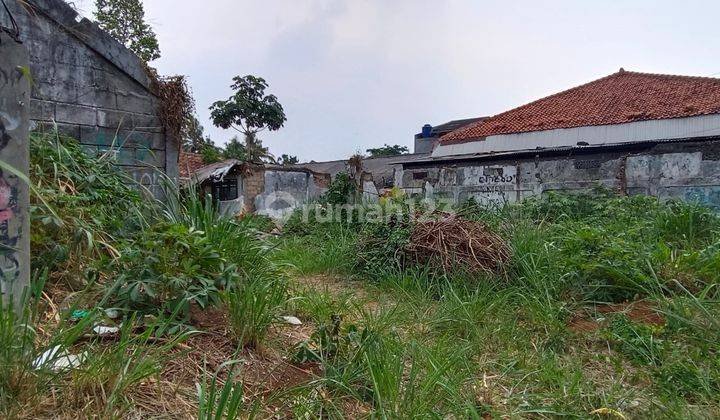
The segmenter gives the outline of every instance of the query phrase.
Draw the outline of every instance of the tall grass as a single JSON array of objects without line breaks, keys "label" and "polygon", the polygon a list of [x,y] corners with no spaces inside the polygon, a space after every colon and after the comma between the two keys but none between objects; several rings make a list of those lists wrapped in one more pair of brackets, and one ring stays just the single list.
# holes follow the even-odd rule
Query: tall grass
[{"label": "tall grass", "polygon": [[[73,409],[81,416],[122,417],[132,410],[138,386],[156,381],[170,357],[175,357],[177,346],[193,332],[187,324],[190,305],[227,304],[239,342],[258,347],[285,300],[286,282],[283,267],[271,260],[268,254],[269,245],[256,237],[251,229],[236,220],[220,216],[212,201],[200,196],[193,186],[184,190],[165,178],[162,201],[154,200],[149,191],[115,166],[110,153],[99,157],[87,155],[77,141],[54,133],[38,133],[31,136],[32,222],[32,267],[45,274],[55,290],[81,292],[69,295],[60,311],[50,299],[42,311],[52,311],[52,318],[45,319],[42,312],[16,313],[0,304],[0,412],[11,416],[22,410],[46,407],[51,395],[59,415]],[[103,319],[103,307],[121,307],[122,329],[113,340],[100,340],[90,333],[93,325]],[[81,364],[68,370],[52,371],[52,359],[43,367],[34,367],[33,362],[40,354],[57,346],[59,358],[68,353],[80,355]],[[88,314],[77,322],[69,319],[74,309],[81,309]],[[41,285],[32,295],[39,299],[43,291]]]},{"label": "tall grass", "polygon": [[78,367],[70,372],[71,380],[71,395],[79,406],[91,404],[95,406],[94,412],[101,413],[108,417],[120,416],[132,407],[132,401],[128,396],[137,386],[153,377],[157,377],[169,359],[173,357],[172,350],[197,332],[192,330],[177,334],[170,335],[167,339],[157,340],[158,336],[163,336],[172,325],[172,317],[158,319],[149,325],[145,325],[144,331],[137,333],[138,324],[133,317],[125,320],[116,343],[109,346],[94,342],[83,351],[86,356]]},{"label": "tall grass", "polygon": [[238,344],[242,347],[250,347],[257,348],[263,340],[270,326],[275,322],[279,315],[279,311],[287,300],[287,287],[286,280],[282,278],[248,278],[227,291],[225,295],[225,301],[228,309],[229,321]]},{"label": "tall grass", "polygon": [[18,314],[13,304],[3,303],[4,299],[0,298],[0,406],[7,407],[19,398],[21,392],[28,384],[32,375],[31,366],[35,356],[35,330],[24,313]]},{"label": "tall grass", "polygon": [[324,273],[335,274],[353,274],[354,258],[356,254],[357,233],[350,227],[339,223],[329,223],[325,225],[319,225],[312,235],[301,237],[290,236],[281,239],[274,254],[275,260],[290,265],[293,272],[300,275],[308,275]]},{"label": "tall grass", "polygon": [[[239,418],[243,415],[251,419],[256,410],[251,410],[250,413],[245,413],[246,407],[244,400],[244,391],[242,382],[236,379],[236,368],[234,365],[239,362],[234,360],[223,363],[208,381],[207,374],[202,382],[197,383],[198,409],[197,420],[208,420],[231,419]],[[227,378],[223,383],[219,377],[220,371],[226,368],[230,370]],[[254,405],[256,409],[258,405]]]}]

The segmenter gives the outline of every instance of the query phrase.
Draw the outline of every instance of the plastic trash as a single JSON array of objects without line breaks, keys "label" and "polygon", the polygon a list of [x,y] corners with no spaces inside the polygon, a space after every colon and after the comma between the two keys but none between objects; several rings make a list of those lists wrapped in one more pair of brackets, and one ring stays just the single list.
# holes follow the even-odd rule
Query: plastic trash
[{"label": "plastic trash", "polygon": [[86,357],[86,353],[78,354],[70,354],[66,351],[64,351],[60,345],[57,345],[52,348],[47,350],[33,362],[33,368],[38,369],[49,369],[57,372],[76,368],[83,362]]}]

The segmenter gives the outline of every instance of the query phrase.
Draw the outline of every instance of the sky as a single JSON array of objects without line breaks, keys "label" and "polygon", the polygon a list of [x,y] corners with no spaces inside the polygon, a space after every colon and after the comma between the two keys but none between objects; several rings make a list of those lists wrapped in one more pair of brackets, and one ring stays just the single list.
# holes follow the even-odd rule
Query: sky
[{"label": "sky", "polygon": [[[200,121],[216,144],[225,144],[236,132],[213,127],[207,108],[216,100],[229,98],[233,76],[250,74],[265,78],[285,109],[287,121],[279,131],[259,134],[272,153],[296,155],[301,161],[342,159],[385,143],[408,146],[412,152],[413,137],[425,123],[436,125],[455,119],[493,115],[542,97],[624,69],[645,72],[720,77],[719,1],[603,1],[359,0],[204,0],[144,0],[147,21],[155,28],[163,57],[151,63],[164,75],[180,74],[188,76]],[[74,0],[75,6],[88,17],[92,14],[94,0]]]}]

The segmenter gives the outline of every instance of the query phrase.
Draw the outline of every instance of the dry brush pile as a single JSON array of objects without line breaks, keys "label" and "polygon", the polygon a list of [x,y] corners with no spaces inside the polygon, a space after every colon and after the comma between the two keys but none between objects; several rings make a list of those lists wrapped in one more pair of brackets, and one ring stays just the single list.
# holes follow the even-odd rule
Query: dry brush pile
[{"label": "dry brush pile", "polygon": [[410,222],[406,220],[394,220],[389,223],[368,224],[362,228],[356,248],[357,267],[369,274],[385,272],[391,266],[402,270],[412,267],[429,270],[437,274],[446,274],[461,271],[471,274],[497,274],[502,272],[511,255],[510,248],[503,239],[482,222],[468,220],[453,214],[441,213],[429,218],[423,218]]},{"label": "dry brush pile", "polygon": [[406,256],[410,261],[420,264],[430,264],[437,263],[447,273],[458,267],[473,273],[497,273],[510,258],[511,253],[505,242],[501,237],[490,230],[484,223],[468,220],[448,214],[436,219],[418,222],[412,228],[408,243],[405,249]]}]

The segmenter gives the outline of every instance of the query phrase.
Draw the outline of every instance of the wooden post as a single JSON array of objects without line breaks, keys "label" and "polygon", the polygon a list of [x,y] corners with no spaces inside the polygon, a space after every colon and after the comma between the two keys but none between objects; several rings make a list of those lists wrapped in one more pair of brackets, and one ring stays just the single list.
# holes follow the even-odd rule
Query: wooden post
[{"label": "wooden post", "polygon": [[29,167],[29,141],[28,134],[29,126],[30,78],[27,49],[5,32],[0,31],[0,290],[1,298],[6,301],[13,301],[17,308],[30,281],[30,236],[28,171]]}]

